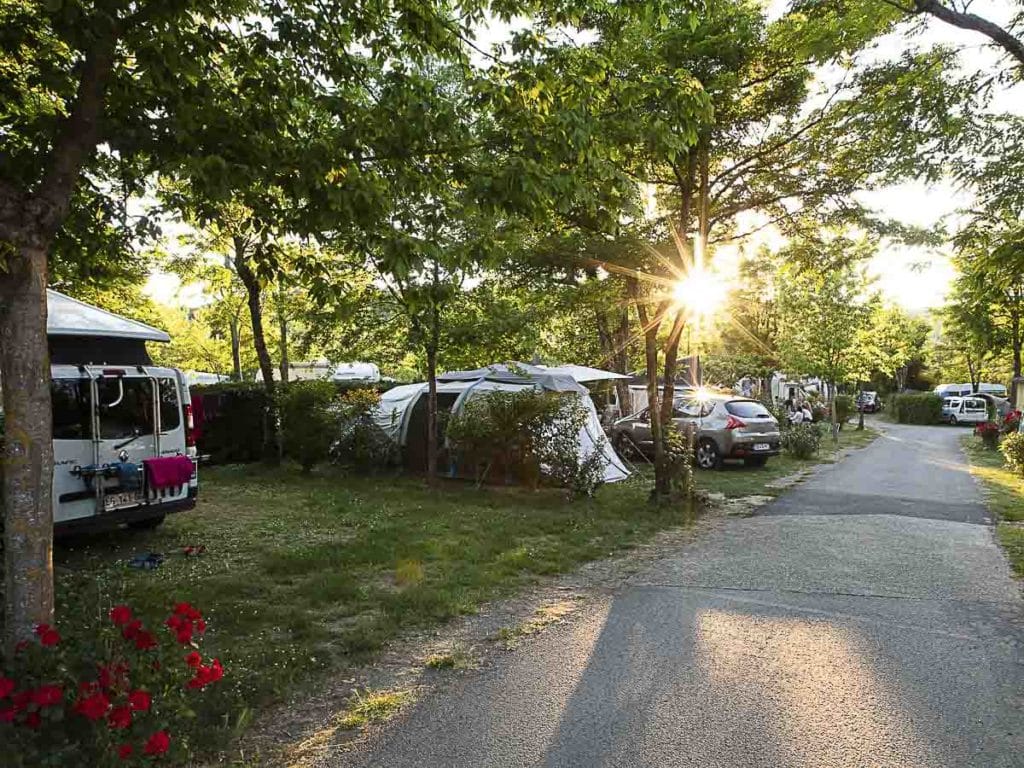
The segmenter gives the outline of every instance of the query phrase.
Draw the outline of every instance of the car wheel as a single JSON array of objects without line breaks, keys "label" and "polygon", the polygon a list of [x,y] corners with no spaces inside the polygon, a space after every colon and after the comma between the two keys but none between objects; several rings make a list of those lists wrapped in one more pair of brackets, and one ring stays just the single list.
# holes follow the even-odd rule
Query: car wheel
[{"label": "car wheel", "polygon": [[149,530],[154,529],[164,523],[165,515],[160,514],[155,516],[146,518],[144,519],[131,521],[127,523],[128,527],[135,530]]},{"label": "car wheel", "polygon": [[758,468],[763,467],[767,464],[768,456],[752,456],[744,459],[745,466],[753,468]]},{"label": "car wheel", "polygon": [[703,438],[698,443],[696,449],[696,461],[698,466],[703,469],[718,469],[721,465],[721,455],[715,442],[709,438]]},{"label": "car wheel", "polygon": [[954,426],[958,426],[959,422],[956,416],[957,415],[951,415],[950,418],[949,423]]}]

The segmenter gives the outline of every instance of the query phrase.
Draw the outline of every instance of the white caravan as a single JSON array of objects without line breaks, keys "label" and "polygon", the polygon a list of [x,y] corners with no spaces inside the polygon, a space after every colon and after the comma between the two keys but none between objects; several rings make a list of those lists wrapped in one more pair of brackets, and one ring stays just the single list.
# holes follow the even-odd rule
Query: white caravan
[{"label": "white caravan", "polygon": [[48,294],[48,336],[51,358],[54,465],[52,490],[55,531],[62,532],[127,524],[134,527],[156,527],[168,513],[193,508],[198,489],[189,387],[183,371],[153,365],[145,348],[145,341],[167,342],[170,338],[163,331],[104,311],[50,290]]}]

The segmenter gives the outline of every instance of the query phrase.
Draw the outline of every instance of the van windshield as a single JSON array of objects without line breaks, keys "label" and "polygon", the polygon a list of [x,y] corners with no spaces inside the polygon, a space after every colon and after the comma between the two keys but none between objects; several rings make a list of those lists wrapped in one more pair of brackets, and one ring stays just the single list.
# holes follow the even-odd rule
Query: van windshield
[{"label": "van windshield", "polygon": [[98,400],[100,404],[100,437],[107,440],[154,434],[153,411],[154,397],[152,380],[145,378],[123,378],[102,378],[97,380]]}]

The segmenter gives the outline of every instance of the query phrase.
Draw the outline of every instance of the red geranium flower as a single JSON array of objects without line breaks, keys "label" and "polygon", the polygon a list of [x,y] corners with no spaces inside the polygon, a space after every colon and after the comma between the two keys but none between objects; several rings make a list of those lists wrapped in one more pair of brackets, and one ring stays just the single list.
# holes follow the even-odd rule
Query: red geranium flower
[{"label": "red geranium flower", "polygon": [[60,634],[48,624],[39,624],[35,629],[35,633],[39,637],[41,645],[45,647],[51,647],[56,645],[60,642],[61,638]]},{"label": "red geranium flower", "polygon": [[132,709],[130,705],[121,705],[111,710],[108,716],[108,723],[110,728],[117,729],[125,729],[130,727],[132,719]]},{"label": "red geranium flower", "polygon": [[202,663],[202,657],[198,651],[193,651],[186,655],[185,659],[187,666],[194,669],[199,667]]},{"label": "red geranium flower", "polygon": [[9,678],[0,676],[0,699],[8,697],[15,689],[16,687],[15,681]]},{"label": "red geranium flower", "polygon": [[27,714],[23,722],[23,725],[31,729],[37,729],[41,724],[41,717],[39,712],[35,711]]},{"label": "red geranium flower", "polygon": [[150,632],[145,630],[141,630],[134,636],[135,645],[138,650],[147,650],[157,647],[157,642],[156,637]]},{"label": "red geranium flower", "polygon": [[17,711],[13,705],[10,705],[4,708],[0,708],[0,722],[13,722]]},{"label": "red geranium flower", "polygon": [[129,743],[125,743],[120,745],[118,749],[118,755],[121,760],[127,760],[133,753],[133,746]]},{"label": "red geranium flower", "polygon": [[159,755],[164,753],[169,749],[170,743],[170,739],[169,734],[165,731],[161,730],[153,734],[147,741],[144,748],[145,755]]},{"label": "red geranium flower", "polygon": [[215,658],[210,666],[201,665],[197,667],[194,677],[188,682],[188,687],[192,689],[201,689],[210,684],[219,681],[223,676],[223,668],[221,662]]},{"label": "red geranium flower", "polygon": [[109,616],[114,625],[119,626],[123,626],[132,621],[133,617],[131,609],[126,605],[119,605],[112,608],[109,613]]},{"label": "red geranium flower", "polygon": [[58,706],[62,703],[63,697],[63,691],[60,685],[48,684],[39,687],[32,692],[32,700],[37,706],[41,708],[45,707]]},{"label": "red geranium flower", "polygon": [[19,711],[24,710],[32,700],[32,692],[29,690],[25,690],[13,694],[12,698],[12,702],[16,710]]},{"label": "red geranium flower", "polygon": [[133,619],[125,625],[122,630],[122,635],[125,639],[132,640],[142,629],[142,622],[138,619]]},{"label": "red geranium flower", "polygon": [[177,631],[176,635],[177,641],[183,645],[191,643],[193,632],[192,626],[188,625]]},{"label": "red geranium flower", "polygon": [[110,706],[110,701],[107,695],[102,692],[97,692],[79,700],[75,706],[75,711],[90,720],[94,721],[99,719],[105,715]]},{"label": "red geranium flower", "polygon": [[198,619],[195,624],[196,631],[201,634],[205,632],[206,626],[206,622],[202,619]]},{"label": "red geranium flower", "polygon": [[129,667],[124,662],[119,662],[115,664],[105,665],[99,665],[98,681],[101,688],[108,689],[114,688],[125,689],[128,687],[128,675]]},{"label": "red geranium flower", "polygon": [[142,690],[134,690],[129,695],[129,703],[132,709],[136,711],[148,711],[151,707],[152,696],[147,692]]},{"label": "red geranium flower", "polygon": [[190,621],[195,621],[201,619],[201,612],[187,602],[183,602],[176,605],[174,609],[174,614],[185,617]]}]

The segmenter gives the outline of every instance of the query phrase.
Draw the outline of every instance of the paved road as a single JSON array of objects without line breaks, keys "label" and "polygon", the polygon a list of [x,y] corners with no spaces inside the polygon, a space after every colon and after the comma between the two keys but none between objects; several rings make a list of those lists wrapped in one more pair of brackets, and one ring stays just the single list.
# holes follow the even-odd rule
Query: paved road
[{"label": "paved road", "polygon": [[491,668],[463,675],[420,702],[384,733],[352,752],[333,756],[332,765],[484,768],[521,766],[570,767],[816,768],[913,766],[924,768],[1021,768],[1024,764],[1024,602],[992,537],[973,481],[962,465],[955,429],[887,426],[888,435],[796,488],[752,518],[729,520],[674,557],[658,562],[572,624],[548,632]]}]

